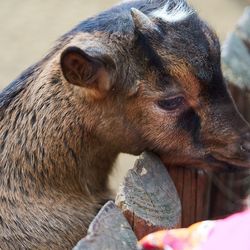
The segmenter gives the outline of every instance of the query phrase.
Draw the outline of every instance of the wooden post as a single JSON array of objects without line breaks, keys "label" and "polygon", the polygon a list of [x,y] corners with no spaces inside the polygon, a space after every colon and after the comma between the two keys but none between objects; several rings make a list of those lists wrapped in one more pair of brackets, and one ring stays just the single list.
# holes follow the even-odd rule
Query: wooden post
[{"label": "wooden post", "polygon": [[158,157],[151,153],[144,153],[135,164],[134,168],[129,171],[122,184],[116,198],[116,205],[111,201],[105,204],[93,221],[90,225],[87,236],[78,243],[74,250],[78,250],[91,249],[89,250],[113,249],[126,250],[128,249],[137,250],[137,240],[152,232],[162,229],[176,228],[180,224],[181,208],[180,201],[177,192],[173,183],[167,172],[165,167]]},{"label": "wooden post", "polygon": [[187,168],[179,166],[177,167],[167,167],[169,173],[174,182],[180,198],[182,206],[182,212],[181,227],[187,227],[195,222],[207,219],[209,215],[210,194],[211,186],[211,180],[206,172],[202,170],[198,170],[190,167]]},{"label": "wooden post", "polygon": [[117,195],[116,202],[117,206],[121,209],[130,224],[138,239],[140,239],[148,234],[158,230],[175,228],[180,226],[181,210],[180,201],[176,190],[174,184],[168,174],[165,167],[158,157],[150,153],[144,153],[135,164],[134,168],[129,171],[123,182]]},{"label": "wooden post", "polygon": [[250,7],[247,7],[242,17],[239,21],[236,28],[235,32],[231,34],[225,43],[224,49],[222,52],[222,63],[224,75],[229,84],[229,88],[239,110],[246,120],[250,123]]}]

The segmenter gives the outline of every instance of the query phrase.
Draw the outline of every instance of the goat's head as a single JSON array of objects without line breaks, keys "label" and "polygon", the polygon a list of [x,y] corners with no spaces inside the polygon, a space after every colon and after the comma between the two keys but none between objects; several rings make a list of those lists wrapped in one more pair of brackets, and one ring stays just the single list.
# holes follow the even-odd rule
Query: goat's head
[{"label": "goat's head", "polygon": [[96,30],[91,33],[78,33],[71,42],[69,47],[62,53],[61,60],[62,71],[67,81],[65,85],[71,83],[76,90],[75,94],[82,99],[81,104],[88,109],[83,109],[84,122],[95,135],[99,137],[102,142],[122,152],[137,154],[145,150],[150,150],[156,152],[169,164],[198,164],[209,163],[214,167],[219,162],[225,162],[229,166],[250,166],[250,128],[239,114],[227,89],[221,70],[219,41],[215,34],[183,0],[169,1],[147,1],[138,9],[131,9],[131,14],[120,12],[120,19],[114,19],[114,24],[106,24],[112,26],[116,25],[120,26],[122,31]]}]

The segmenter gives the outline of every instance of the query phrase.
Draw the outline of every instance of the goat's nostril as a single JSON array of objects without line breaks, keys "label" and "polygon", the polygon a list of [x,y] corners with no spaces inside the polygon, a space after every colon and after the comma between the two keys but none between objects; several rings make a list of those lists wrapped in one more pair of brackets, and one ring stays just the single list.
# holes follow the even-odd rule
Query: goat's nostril
[{"label": "goat's nostril", "polygon": [[250,140],[250,132],[249,132],[247,133],[246,134],[246,139]]},{"label": "goat's nostril", "polygon": [[250,142],[248,141],[246,141],[242,143],[240,147],[241,151],[250,153]]}]

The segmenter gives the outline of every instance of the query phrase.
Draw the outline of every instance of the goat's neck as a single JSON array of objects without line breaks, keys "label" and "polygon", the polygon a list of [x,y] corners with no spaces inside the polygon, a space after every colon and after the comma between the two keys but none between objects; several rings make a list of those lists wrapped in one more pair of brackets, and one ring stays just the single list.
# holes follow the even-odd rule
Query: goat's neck
[{"label": "goat's neck", "polygon": [[83,112],[75,102],[72,93],[63,87],[60,81],[46,81],[41,84],[42,78],[38,83],[31,82],[26,89],[19,93],[4,111],[4,117],[0,122],[1,146],[0,155],[1,176],[0,183],[2,192],[20,192],[25,195],[36,194],[41,194],[55,190],[62,192],[85,194],[100,193],[107,189],[107,180],[113,163],[117,156],[117,152],[111,150],[94,136],[91,132],[87,130],[79,112]]}]

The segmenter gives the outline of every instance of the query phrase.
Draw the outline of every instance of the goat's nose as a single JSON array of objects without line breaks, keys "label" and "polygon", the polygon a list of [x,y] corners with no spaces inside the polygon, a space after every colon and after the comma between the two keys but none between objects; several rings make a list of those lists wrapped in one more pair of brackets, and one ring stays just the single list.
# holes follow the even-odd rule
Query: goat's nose
[{"label": "goat's nose", "polygon": [[244,140],[241,144],[241,150],[244,152],[250,153],[250,133],[246,133],[244,137]]},{"label": "goat's nose", "polygon": [[250,140],[250,132],[248,132],[245,134],[245,138],[246,140]]},{"label": "goat's nose", "polygon": [[246,141],[241,144],[241,149],[243,152],[247,152],[250,153],[250,141]]}]

